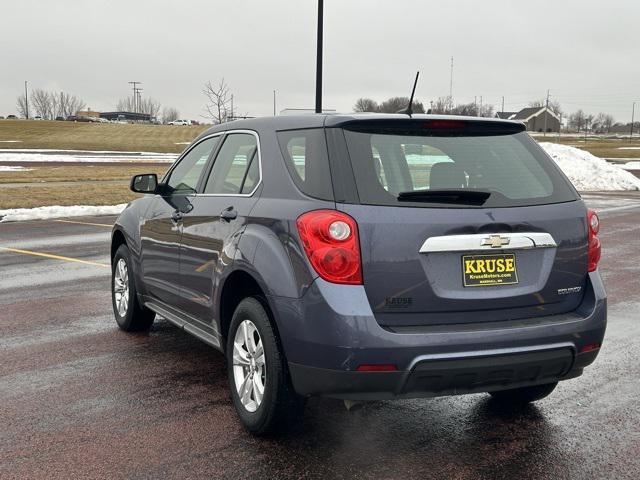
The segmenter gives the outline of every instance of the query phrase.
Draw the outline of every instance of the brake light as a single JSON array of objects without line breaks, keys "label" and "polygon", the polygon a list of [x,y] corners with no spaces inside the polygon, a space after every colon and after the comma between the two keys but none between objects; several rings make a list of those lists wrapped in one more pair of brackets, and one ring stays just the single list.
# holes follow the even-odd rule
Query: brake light
[{"label": "brake light", "polygon": [[429,129],[462,129],[467,126],[467,122],[458,120],[431,120],[424,123],[424,128]]},{"label": "brake light", "polygon": [[600,225],[598,215],[590,208],[587,215],[588,233],[588,272],[592,272],[596,270],[601,256],[601,244],[598,236]]},{"label": "brake light", "polygon": [[601,345],[600,343],[591,343],[593,344],[588,344],[584,346],[580,349],[580,353],[586,353],[600,349]]},{"label": "brake light", "polygon": [[362,364],[357,367],[355,371],[362,372],[390,372],[397,371],[396,365],[392,364]]},{"label": "brake light", "polygon": [[297,227],[306,254],[315,271],[325,280],[333,283],[357,285],[362,284],[361,261],[357,224],[355,220],[347,214],[333,210],[316,210],[301,215],[297,221]]}]

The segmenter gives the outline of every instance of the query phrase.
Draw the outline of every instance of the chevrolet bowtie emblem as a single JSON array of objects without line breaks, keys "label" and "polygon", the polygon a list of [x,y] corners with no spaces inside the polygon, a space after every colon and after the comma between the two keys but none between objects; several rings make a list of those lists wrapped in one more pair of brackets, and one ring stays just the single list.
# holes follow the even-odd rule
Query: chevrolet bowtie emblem
[{"label": "chevrolet bowtie emblem", "polygon": [[489,237],[483,238],[481,242],[481,246],[489,246],[492,248],[500,248],[510,243],[510,238],[497,235],[490,235]]}]

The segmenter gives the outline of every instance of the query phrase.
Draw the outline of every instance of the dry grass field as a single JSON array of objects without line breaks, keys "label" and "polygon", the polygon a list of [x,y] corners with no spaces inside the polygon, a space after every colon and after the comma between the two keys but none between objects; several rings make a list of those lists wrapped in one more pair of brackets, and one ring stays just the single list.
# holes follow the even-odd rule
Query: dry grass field
[{"label": "dry grass field", "polygon": [[[145,173],[155,173],[161,176],[168,170],[169,164],[109,164],[87,165],[72,164],[57,166],[29,166],[30,171],[0,172],[0,210],[12,208],[27,208],[51,205],[111,205],[125,203],[139,196],[130,191],[128,187],[130,179],[134,174]],[[15,184],[25,184],[20,187]]]},{"label": "dry grass field", "polygon": [[582,136],[568,136],[564,135],[560,137],[556,135],[549,134],[545,137],[537,134],[533,137],[540,142],[550,142],[573,146],[587,151],[601,158],[614,159],[618,158],[623,159],[640,159],[640,137],[636,135],[633,139],[626,137],[588,136],[586,139]]},{"label": "dry grass field", "polygon": [[81,123],[61,121],[0,120],[0,149],[12,149],[21,148],[93,150],[165,152],[177,153],[182,151],[185,146],[184,142],[189,142],[209,126],[204,125],[190,126],[152,125],[137,124]]},{"label": "dry grass field", "polygon": [[28,171],[0,172],[0,189],[2,184],[17,183],[71,182],[96,181],[121,181],[127,183],[133,175],[141,173],[155,173],[160,176],[169,168],[170,164],[106,164],[77,164],[45,166],[38,165],[34,166],[27,166]]}]

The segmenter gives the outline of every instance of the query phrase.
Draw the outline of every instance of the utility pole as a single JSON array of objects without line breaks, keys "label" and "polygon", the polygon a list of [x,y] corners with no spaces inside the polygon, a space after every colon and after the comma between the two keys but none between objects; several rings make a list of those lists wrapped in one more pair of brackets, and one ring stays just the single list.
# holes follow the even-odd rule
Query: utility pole
[{"label": "utility pole", "polygon": [[449,96],[450,98],[450,102],[453,103],[453,76],[454,62],[454,58],[452,55],[451,59],[450,72],[450,92]]},{"label": "utility pole", "polygon": [[635,116],[635,106],[636,102],[633,102],[632,111],[632,116],[630,134],[630,141],[632,141],[633,135],[634,124]]},{"label": "utility pole", "polygon": [[137,109],[138,113],[146,113],[142,111],[142,101],[141,94],[142,88],[138,88],[137,91]]},{"label": "utility pole", "polygon": [[315,113],[322,113],[322,82],[323,70],[322,72],[323,64],[323,12],[324,0],[318,0],[317,36],[317,48],[316,71],[316,90]]},{"label": "utility pole", "polygon": [[478,116],[482,117],[483,100],[483,98],[484,97],[480,96],[480,108],[478,114]]},{"label": "utility pole", "polygon": [[276,116],[276,90],[273,90],[273,116]]},{"label": "utility pole", "polygon": [[502,110],[501,110],[504,115],[504,106],[505,98],[506,97],[502,96]]},{"label": "utility pole", "polygon": [[28,81],[25,81],[25,114],[27,121],[29,118],[29,109],[28,104],[29,106],[28,99],[28,88],[27,90]]},{"label": "utility pole", "polygon": [[545,136],[546,138],[547,128],[548,111],[549,103],[549,99],[550,91],[548,88],[546,99],[546,107],[544,121],[544,131],[543,136]]},{"label": "utility pole", "polygon": [[[234,120],[234,96],[235,95],[231,94],[231,115],[230,117],[231,121]],[[228,118],[227,121],[229,121]]]},{"label": "utility pole", "polygon": [[141,85],[142,83],[143,82],[135,81],[129,81],[128,83],[132,85],[133,93],[133,98],[132,96],[134,113],[137,113],[137,89],[138,91],[137,85]]}]

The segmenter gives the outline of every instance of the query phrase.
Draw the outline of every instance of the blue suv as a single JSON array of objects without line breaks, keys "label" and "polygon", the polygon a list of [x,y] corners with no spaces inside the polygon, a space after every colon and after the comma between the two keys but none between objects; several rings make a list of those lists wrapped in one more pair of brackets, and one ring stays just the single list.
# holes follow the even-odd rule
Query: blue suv
[{"label": "blue suv", "polygon": [[284,428],[300,418],[305,398],[316,395],[355,400],[376,400],[488,392],[500,401],[521,404],[547,397],[559,381],[576,377],[595,360],[605,335],[607,298],[597,268],[600,256],[599,221],[556,165],[518,123],[493,119],[423,115],[380,115],[356,114],[261,118],[226,123],[207,130],[189,146],[160,181],[154,174],[134,176],[130,188],[145,195],[129,204],[115,223],[111,245],[113,306],[118,326],[125,331],[149,330],[157,314],[226,354],[232,399],[243,425],[257,435]]}]

